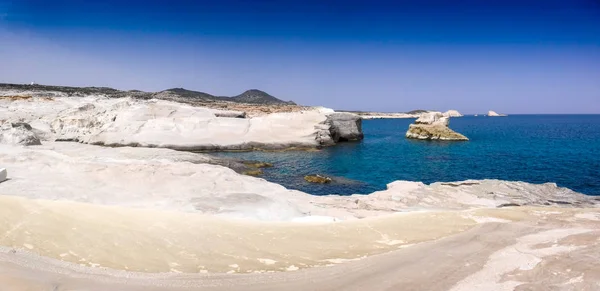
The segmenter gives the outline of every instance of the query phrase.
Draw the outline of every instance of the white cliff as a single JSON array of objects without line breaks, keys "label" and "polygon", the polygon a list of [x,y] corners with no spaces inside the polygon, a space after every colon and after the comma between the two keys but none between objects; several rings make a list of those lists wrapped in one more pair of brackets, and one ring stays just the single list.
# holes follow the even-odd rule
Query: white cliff
[{"label": "white cliff", "polygon": [[[334,144],[338,141],[361,139],[360,117],[352,114],[338,114],[319,109],[294,112],[283,112],[248,118],[234,118],[244,116],[243,112],[222,110],[193,106],[164,100],[139,100],[128,98],[109,99],[96,97],[78,98],[61,97],[48,100],[33,98],[21,100],[0,100],[0,113],[5,120],[12,122],[28,122],[35,133],[44,140],[75,141],[99,145],[159,147],[186,150],[242,150],[265,149],[310,148]],[[350,130],[350,124],[354,124]]]}]

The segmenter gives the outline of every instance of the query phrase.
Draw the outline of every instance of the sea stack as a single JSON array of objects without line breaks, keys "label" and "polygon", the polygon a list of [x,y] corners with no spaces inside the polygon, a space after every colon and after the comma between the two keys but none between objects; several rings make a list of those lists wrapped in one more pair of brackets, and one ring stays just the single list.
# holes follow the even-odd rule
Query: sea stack
[{"label": "sea stack", "polygon": [[494,111],[490,111],[492,110],[488,111],[488,112],[487,116],[492,117],[504,117],[508,115],[504,114],[499,114]]},{"label": "sea stack", "polygon": [[353,141],[358,141],[363,139],[364,135],[362,131],[362,119],[358,115],[350,113],[339,112],[335,112],[327,115],[326,123],[330,125],[329,132],[330,130],[330,135],[334,142]]},{"label": "sea stack", "polygon": [[432,140],[461,141],[465,141],[469,139],[465,136],[452,130],[448,127],[449,123],[449,118],[440,112],[429,112],[421,115],[415,122],[416,123],[410,125],[408,130],[406,133],[406,137],[411,139]]}]

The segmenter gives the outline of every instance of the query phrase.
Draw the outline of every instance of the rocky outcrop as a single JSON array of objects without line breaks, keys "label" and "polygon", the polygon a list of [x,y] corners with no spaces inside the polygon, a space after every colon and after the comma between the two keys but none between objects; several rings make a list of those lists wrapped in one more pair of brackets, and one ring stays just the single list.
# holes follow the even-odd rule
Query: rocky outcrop
[{"label": "rocky outcrop", "polygon": [[487,207],[492,208],[523,206],[549,206],[572,207],[600,207],[600,201],[591,196],[584,195],[573,191],[567,188],[559,187],[554,183],[534,184],[516,181],[486,180],[467,180],[456,182],[438,182],[427,185],[420,182],[396,181],[387,185],[387,190],[375,192],[358,198],[364,203],[375,209],[385,207],[382,201],[389,201],[387,207],[400,209],[405,208],[430,208],[463,209]]},{"label": "rocky outcrop", "polygon": [[462,117],[465,115],[463,115],[459,112],[456,110],[449,110],[445,112],[442,114],[446,117]]},{"label": "rocky outcrop", "polygon": [[225,110],[216,110],[214,113],[216,117],[236,118],[246,118],[247,116],[246,112],[241,111]]},{"label": "rocky outcrop", "polygon": [[20,122],[14,123],[7,122],[0,127],[0,143],[4,144],[19,145],[41,145],[41,142],[37,135],[32,131],[32,128],[29,124]]},{"label": "rocky outcrop", "polygon": [[332,179],[329,177],[324,176],[317,174],[313,175],[308,175],[304,177],[304,180],[310,183],[326,184],[332,182]]},{"label": "rocky outcrop", "polygon": [[273,167],[273,164],[267,162],[253,161],[241,161],[241,163],[248,168],[243,170],[239,173],[246,175],[253,176],[259,176],[263,174],[264,173],[262,169],[263,168],[269,168]]},{"label": "rocky outcrop", "polygon": [[503,114],[499,114],[494,111],[490,111],[492,110],[488,111],[487,116],[492,117],[504,117],[508,115]]},{"label": "rocky outcrop", "polygon": [[[49,141],[74,141],[99,145],[117,146],[157,147],[195,151],[236,150],[274,150],[312,148],[334,145],[336,142],[362,139],[361,119],[353,114],[340,114],[321,108],[292,112],[281,112],[247,118],[244,111],[230,110],[221,110],[160,100],[140,100],[129,98],[118,98],[113,99],[92,97],[72,98],[66,97],[56,98],[52,101],[42,101],[37,97],[23,101],[0,100],[0,115],[12,121],[25,121],[32,125],[32,130],[37,136]],[[267,109],[272,105],[262,105]]]},{"label": "rocky outcrop", "polygon": [[362,131],[362,120],[358,115],[350,113],[330,113],[327,117],[326,123],[330,126],[329,131],[330,131],[330,135],[334,142],[353,141],[361,140],[365,137]]},{"label": "rocky outcrop", "polygon": [[422,114],[413,124],[409,125],[409,129],[406,133],[406,138],[425,140],[436,140],[459,141],[465,141],[469,139],[463,135],[452,130],[448,127],[449,123],[449,117],[444,116],[441,112],[431,112]]}]

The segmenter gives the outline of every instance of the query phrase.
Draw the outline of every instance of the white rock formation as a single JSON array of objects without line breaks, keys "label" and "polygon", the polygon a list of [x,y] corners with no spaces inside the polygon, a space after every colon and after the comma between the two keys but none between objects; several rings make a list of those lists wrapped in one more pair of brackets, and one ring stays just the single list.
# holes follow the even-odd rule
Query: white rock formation
[{"label": "white rock formation", "polygon": [[449,123],[449,118],[440,112],[427,112],[429,113],[424,113],[416,120],[414,124],[409,125],[409,129],[406,133],[406,138],[426,140],[437,140],[460,141],[468,140],[467,137],[452,130],[448,127]]},{"label": "white rock formation", "polygon": [[364,138],[362,130],[362,120],[358,115],[350,113],[331,113],[327,115],[327,119],[326,123],[330,125],[329,130],[332,138],[335,142],[342,141],[349,141],[360,140]]},{"label": "white rock formation", "polygon": [[459,112],[456,110],[449,110],[445,112],[442,114],[446,117],[462,117],[465,115],[463,115]]},{"label": "white rock formation", "polygon": [[492,110],[488,111],[487,116],[492,117],[503,117],[508,115],[503,114],[499,114],[494,111],[490,111]]},{"label": "white rock formation", "polygon": [[31,126],[26,123],[4,123],[0,128],[0,143],[4,144],[21,145],[41,145],[40,139],[37,136],[32,130]]},{"label": "white rock formation", "polygon": [[388,185],[388,189],[368,195],[336,196],[314,196],[257,178],[242,175],[222,166],[206,164],[211,159],[204,155],[166,149],[121,147],[111,148],[68,142],[48,142],[41,146],[27,147],[0,145],[0,165],[11,170],[11,179],[0,184],[0,192],[4,195],[20,196],[32,199],[63,200],[96,204],[148,209],[190,212],[259,220],[289,221],[308,216],[323,216],[343,220],[396,212],[400,209],[462,209],[516,204],[527,205],[594,206],[595,202],[587,196],[550,184],[537,185],[520,182],[489,180],[425,185],[418,182],[397,181]]},{"label": "white rock formation", "polygon": [[[332,145],[337,141],[332,138],[331,128],[337,124],[347,129],[342,123],[354,124],[352,131],[344,133],[338,140],[354,140],[362,136],[359,118],[354,115],[339,116],[327,109],[284,113],[277,113],[251,118],[229,118],[242,116],[242,112],[220,110],[191,106],[174,102],[158,100],[136,100],[128,98],[114,99],[89,97],[83,98],[70,98],[62,97],[47,102],[38,98],[13,101],[0,100],[0,114],[10,121],[24,121],[31,124],[34,132],[45,140],[76,141],[93,144],[116,146],[128,145],[150,147],[160,147],[184,150],[227,150],[280,149],[295,147],[313,148],[324,145]],[[333,114],[337,117],[328,120],[328,116]]]},{"label": "white rock formation", "polygon": [[440,112],[429,112],[427,113],[423,113],[420,117],[416,119],[415,124],[435,125],[448,126],[449,124],[449,117],[444,115]]}]

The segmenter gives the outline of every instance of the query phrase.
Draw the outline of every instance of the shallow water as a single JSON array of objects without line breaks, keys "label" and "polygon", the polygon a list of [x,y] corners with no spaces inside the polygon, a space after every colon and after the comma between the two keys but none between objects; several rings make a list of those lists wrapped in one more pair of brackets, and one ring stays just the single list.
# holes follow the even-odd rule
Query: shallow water
[{"label": "shallow water", "polygon": [[[363,121],[364,141],[354,143],[344,143],[315,152],[265,152],[215,153],[215,155],[271,162],[276,166],[266,170],[262,177],[290,188],[317,195],[332,194],[363,194],[385,189],[387,183],[397,180],[421,181],[427,183],[438,181],[455,181],[469,179],[495,179],[524,181],[534,183],[552,182],[585,194],[600,195],[600,115],[514,115],[507,117],[471,117],[451,118],[450,127],[470,138],[468,142],[440,142],[410,140],[403,137],[412,119],[384,119]],[[303,175],[318,173],[343,178],[347,180],[325,185],[311,184],[304,181]]]}]

